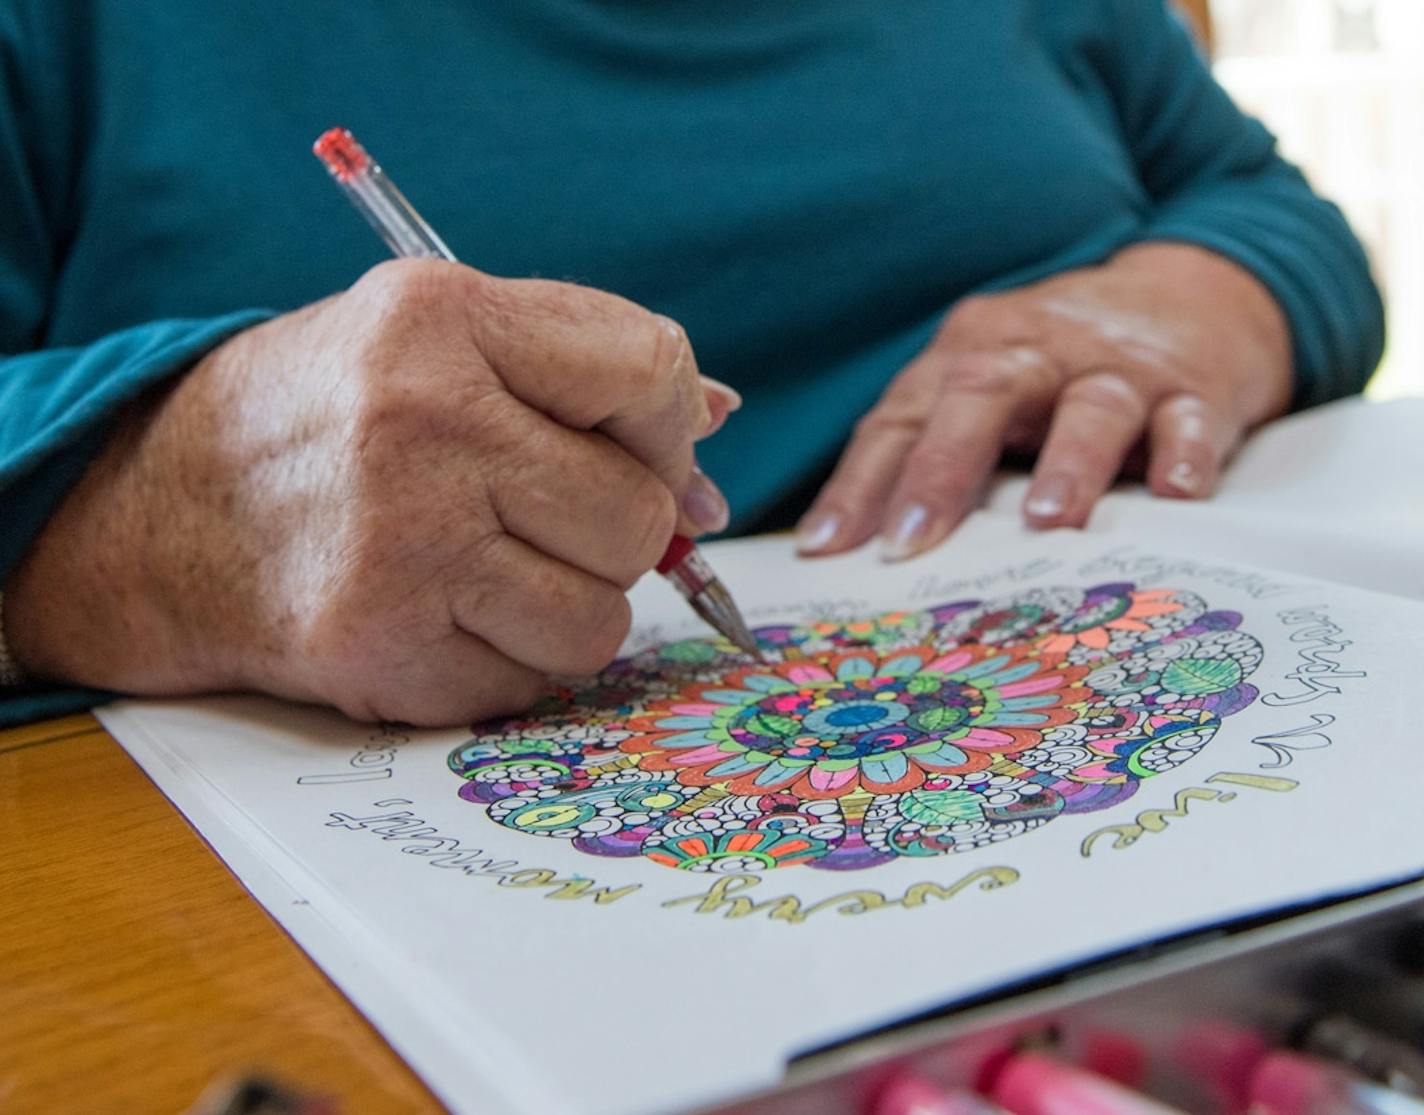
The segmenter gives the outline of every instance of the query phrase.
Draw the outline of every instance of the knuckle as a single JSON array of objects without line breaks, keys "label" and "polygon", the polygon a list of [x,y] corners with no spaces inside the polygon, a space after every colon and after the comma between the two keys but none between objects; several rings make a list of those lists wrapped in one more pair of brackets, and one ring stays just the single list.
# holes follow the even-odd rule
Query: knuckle
[{"label": "knuckle", "polygon": [[353,289],[361,292],[389,320],[398,320],[413,312],[428,313],[432,308],[448,303],[465,285],[465,277],[469,270],[443,260],[425,259],[397,259],[376,264],[362,276]]},{"label": "knuckle", "polygon": [[1022,382],[1024,369],[1016,363],[991,353],[967,353],[955,358],[950,369],[949,376],[954,392],[988,398],[999,398],[1016,394]]},{"label": "knuckle", "polygon": [[904,471],[907,478],[922,474],[930,478],[940,479],[955,474],[962,462],[960,457],[951,447],[937,441],[926,440],[919,443],[906,457]]},{"label": "knuckle", "polygon": [[598,317],[599,292],[570,283],[543,279],[489,279],[484,283],[472,308],[486,324],[507,333],[529,334],[537,330],[553,337],[567,327],[583,327]]},{"label": "knuckle", "polygon": [[961,497],[975,486],[975,480],[965,472],[963,460],[952,448],[938,443],[921,443],[907,456],[902,476],[901,487],[904,494],[933,506],[949,503]]},{"label": "knuckle", "polygon": [[640,394],[657,394],[680,389],[679,382],[692,367],[690,342],[683,327],[672,319],[640,310],[636,323],[630,323],[630,327],[639,331],[641,346],[646,354],[645,358],[634,362],[629,370],[630,389]]},{"label": "knuckle", "polygon": [[956,303],[947,316],[941,330],[942,334],[962,332],[971,334],[983,331],[996,323],[1000,312],[997,299],[994,295],[977,294],[964,297]]},{"label": "knuckle", "polygon": [[1145,416],[1147,409],[1146,402],[1140,392],[1123,377],[1114,373],[1095,373],[1075,380],[1065,389],[1064,396],[1076,404],[1093,408],[1124,419],[1139,421]]},{"label": "knuckle", "polygon": [[854,439],[893,440],[907,441],[919,436],[927,420],[928,405],[921,400],[887,400],[867,411],[854,425]]},{"label": "knuckle", "polygon": [[1175,443],[1185,450],[1207,446],[1220,435],[1225,424],[1204,399],[1193,395],[1177,395],[1160,404],[1154,416],[1154,438]]}]

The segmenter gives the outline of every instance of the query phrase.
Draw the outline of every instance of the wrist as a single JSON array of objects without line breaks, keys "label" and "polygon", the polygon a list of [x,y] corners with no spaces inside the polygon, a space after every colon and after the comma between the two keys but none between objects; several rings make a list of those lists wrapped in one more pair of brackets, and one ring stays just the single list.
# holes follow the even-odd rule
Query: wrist
[{"label": "wrist", "polygon": [[191,635],[192,625],[179,614],[182,596],[174,591],[174,542],[189,533],[174,509],[176,502],[143,465],[144,444],[152,416],[169,396],[130,407],[120,417],[107,443],[37,536],[5,585],[3,618],[9,654],[16,667],[32,680],[158,695],[194,692],[220,684],[222,672]]}]

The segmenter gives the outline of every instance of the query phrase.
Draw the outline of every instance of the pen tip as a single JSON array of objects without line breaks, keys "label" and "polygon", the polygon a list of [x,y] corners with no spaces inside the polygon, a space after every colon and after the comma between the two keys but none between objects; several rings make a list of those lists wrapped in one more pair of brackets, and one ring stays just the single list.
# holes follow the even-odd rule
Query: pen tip
[{"label": "pen tip", "polygon": [[728,621],[727,628],[724,632],[730,641],[741,650],[759,662],[765,663],[765,657],[754,636],[739,616],[731,616]]}]

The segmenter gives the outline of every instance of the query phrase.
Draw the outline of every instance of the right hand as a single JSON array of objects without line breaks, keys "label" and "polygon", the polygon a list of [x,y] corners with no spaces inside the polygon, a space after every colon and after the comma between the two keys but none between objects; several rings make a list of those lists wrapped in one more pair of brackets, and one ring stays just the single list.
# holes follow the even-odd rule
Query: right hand
[{"label": "right hand", "polygon": [[589,674],[612,659],[630,627],[626,590],[658,561],[675,529],[692,535],[726,525],[726,501],[694,465],[693,442],[713,431],[736,404],[736,393],[700,378],[686,335],[676,324],[610,294],[558,282],[496,279],[455,263],[402,261],[379,265],[342,294],[240,333],[209,354],[159,398],[132,410],[48,524],[5,588],[6,628],[19,664],[36,677],[155,695],[248,689],[333,705],[355,718],[447,725],[512,712],[532,703],[547,674]]}]

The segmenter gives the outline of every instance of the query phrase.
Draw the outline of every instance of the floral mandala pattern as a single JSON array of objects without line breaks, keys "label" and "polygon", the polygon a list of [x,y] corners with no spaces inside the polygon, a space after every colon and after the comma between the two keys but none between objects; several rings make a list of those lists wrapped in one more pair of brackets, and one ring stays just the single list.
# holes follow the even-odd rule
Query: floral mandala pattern
[{"label": "floral mandala pattern", "polygon": [[1141,781],[1180,765],[1205,747],[1226,717],[1250,705],[1258,691],[1246,681],[1261,661],[1261,648],[1233,612],[1213,611],[1192,592],[1114,583],[1089,588],[1043,587],[990,602],[966,601],[852,622],[769,627],[757,630],[766,661],[754,664],[721,640],[690,640],[658,647],[614,664],[592,683],[560,685],[527,716],[484,724],[448,758],[466,800],[486,806],[491,820],[519,832],[568,840],[581,851],[604,856],[637,856],[692,872],[744,872],[799,865],[837,870],[972,850],[1018,836],[1060,815],[1104,809],[1130,798]]}]

